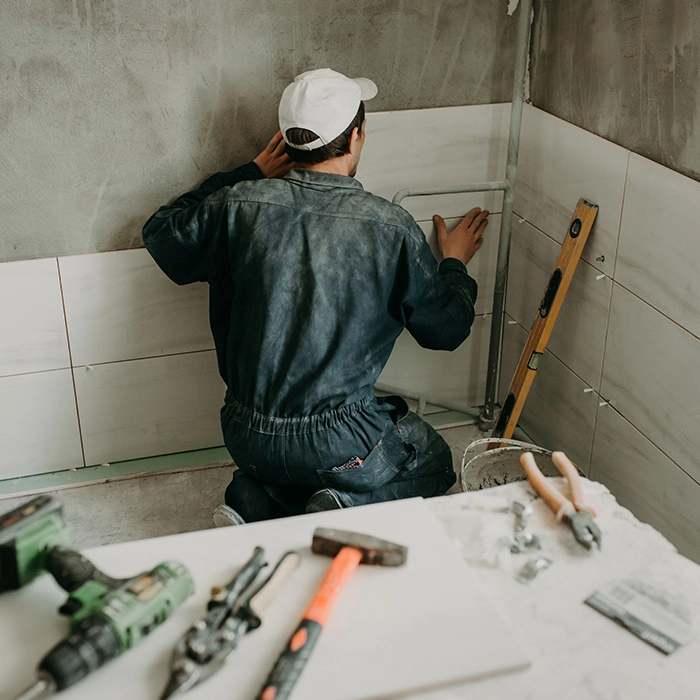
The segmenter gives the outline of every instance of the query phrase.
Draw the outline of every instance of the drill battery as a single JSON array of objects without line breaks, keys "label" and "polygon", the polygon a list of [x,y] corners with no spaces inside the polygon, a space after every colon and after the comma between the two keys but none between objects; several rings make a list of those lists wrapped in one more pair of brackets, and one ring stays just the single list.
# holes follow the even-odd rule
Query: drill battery
[{"label": "drill battery", "polygon": [[18,589],[33,580],[45,571],[45,563],[48,553],[57,545],[67,545],[69,541],[68,529],[64,521],[60,502],[48,495],[41,495],[0,517],[0,592]]}]

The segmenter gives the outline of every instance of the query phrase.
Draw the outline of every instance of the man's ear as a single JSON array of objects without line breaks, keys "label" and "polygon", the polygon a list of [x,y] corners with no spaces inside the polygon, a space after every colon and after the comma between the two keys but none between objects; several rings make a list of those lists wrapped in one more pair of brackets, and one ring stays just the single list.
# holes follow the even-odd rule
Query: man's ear
[{"label": "man's ear", "polygon": [[349,138],[348,143],[348,153],[354,155],[356,151],[359,146],[359,142],[361,138],[359,127],[355,127],[352,131]]}]

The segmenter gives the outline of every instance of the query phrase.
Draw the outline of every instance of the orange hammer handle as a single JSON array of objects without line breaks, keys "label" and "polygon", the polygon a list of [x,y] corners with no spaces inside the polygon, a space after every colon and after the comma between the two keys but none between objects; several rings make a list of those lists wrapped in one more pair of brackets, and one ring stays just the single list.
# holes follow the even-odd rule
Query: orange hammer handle
[{"label": "orange hammer handle", "polygon": [[354,574],[362,558],[362,554],[359,550],[349,547],[343,547],[335,557],[322,582],[306,610],[300,623],[277,660],[256,700],[284,700],[288,697],[297,681],[325,624],[329,617],[335,603],[345,585]]},{"label": "orange hammer handle", "polygon": [[353,575],[360,564],[362,555],[359,550],[344,546],[335,557],[315,595],[304,613],[304,619],[316,621],[321,625],[325,625],[336,602],[343,588]]}]

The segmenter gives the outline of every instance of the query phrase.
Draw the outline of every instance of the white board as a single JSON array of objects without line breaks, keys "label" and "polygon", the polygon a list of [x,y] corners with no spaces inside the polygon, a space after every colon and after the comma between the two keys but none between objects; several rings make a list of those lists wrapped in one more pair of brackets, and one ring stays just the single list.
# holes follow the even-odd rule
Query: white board
[{"label": "white board", "polygon": [[[173,645],[195,619],[203,615],[212,585],[225,584],[249,558],[255,545],[263,546],[271,565],[288,548],[302,553],[302,563],[264,613],[263,626],[244,637],[230,664],[207,682],[183,696],[189,700],[253,700],[327,570],[330,560],[309,551],[314,528],[320,526],[361,532],[409,546],[408,561],[402,568],[361,566],[344,590],[292,695],[292,700],[357,700],[395,697],[411,692],[527,668],[529,661],[455,545],[422,499],[411,499],[363,507],[107,546],[84,551],[100,568],[116,577],[132,576],[170,558],[183,562],[193,574],[197,592],[142,643],[61,695],[61,700],[157,700],[167,681],[169,660]],[[67,622],[55,612],[66,596],[47,575],[21,591],[0,596],[0,698],[11,698],[33,681],[37,661],[67,633]]]}]

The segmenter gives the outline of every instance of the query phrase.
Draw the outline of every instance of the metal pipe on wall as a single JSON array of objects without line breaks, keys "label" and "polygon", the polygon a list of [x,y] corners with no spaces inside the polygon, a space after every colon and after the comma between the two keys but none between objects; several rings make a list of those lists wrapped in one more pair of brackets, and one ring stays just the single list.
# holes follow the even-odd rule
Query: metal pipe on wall
[{"label": "metal pipe on wall", "polygon": [[399,204],[404,198],[414,196],[432,195],[453,194],[462,194],[460,193],[506,190],[508,186],[507,181],[490,181],[455,187],[448,187],[424,189],[413,189],[409,188],[403,189],[397,192],[392,200],[393,204]]},{"label": "metal pipe on wall", "polygon": [[526,74],[531,24],[532,0],[522,0],[520,4],[520,12],[517,32],[513,95],[510,120],[509,139],[505,179],[507,186],[504,194],[493,302],[492,320],[484,406],[480,419],[480,428],[485,429],[493,428],[496,422],[494,408],[498,387],[503,329],[503,318],[509,258],[514,196],[515,191]]},{"label": "metal pipe on wall", "polygon": [[524,91],[531,26],[532,0],[521,0],[516,42],[513,93],[509,128],[508,147],[504,181],[480,182],[453,188],[405,189],[398,191],[392,201],[398,205],[405,197],[504,190],[493,302],[485,398],[483,410],[479,418],[480,427],[485,430],[493,428],[496,421],[494,409],[498,385],[503,329],[503,318],[508,268],[513,209],[524,97]]}]

